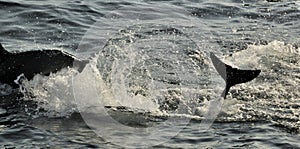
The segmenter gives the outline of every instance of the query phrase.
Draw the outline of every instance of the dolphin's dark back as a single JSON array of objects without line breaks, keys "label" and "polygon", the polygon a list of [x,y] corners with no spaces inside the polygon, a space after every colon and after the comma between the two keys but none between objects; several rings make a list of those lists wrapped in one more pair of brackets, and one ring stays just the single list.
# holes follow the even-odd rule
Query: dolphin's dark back
[{"label": "dolphin's dark back", "polygon": [[1,43],[0,44],[0,62],[4,61],[11,53],[10,53],[4,49]]},{"label": "dolphin's dark back", "polygon": [[[77,66],[84,67],[87,62],[86,61],[82,61],[67,53],[57,50],[49,50],[31,51],[16,53],[10,53],[3,48],[0,43],[0,82],[3,83],[8,84],[17,88],[17,84],[14,83],[14,79],[15,81],[19,75],[24,74],[25,77],[30,80],[37,74],[48,75],[51,73],[54,73],[64,68],[70,67],[74,67],[74,62],[76,62]],[[80,72],[83,68],[79,68]]]},{"label": "dolphin's dark back", "polygon": [[235,68],[232,67],[224,63],[212,53],[210,53],[211,61],[212,59],[213,64],[217,71],[225,81],[226,83],[226,87],[222,95],[222,96],[225,99],[228,92],[230,88],[231,87],[237,84],[244,83],[252,80],[258,76],[260,74],[261,70],[242,70]]}]

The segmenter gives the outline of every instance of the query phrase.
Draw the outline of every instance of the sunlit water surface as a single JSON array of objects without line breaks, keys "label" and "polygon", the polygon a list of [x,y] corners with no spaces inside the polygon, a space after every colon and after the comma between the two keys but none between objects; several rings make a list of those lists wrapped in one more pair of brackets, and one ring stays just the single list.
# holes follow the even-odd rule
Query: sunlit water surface
[{"label": "sunlit water surface", "polygon": [[[13,90],[7,85],[0,84],[0,148],[112,148],[135,147],[160,148],[298,148],[300,139],[299,133],[300,81],[300,40],[300,1],[286,1],[272,2],[257,0],[200,1],[186,0],[162,1],[90,1],[70,0],[66,1],[50,0],[40,2],[28,0],[13,0],[9,2],[0,1],[1,17],[0,41],[9,52],[19,52],[32,50],[57,49],[69,52],[80,58],[91,60],[81,74],[70,67],[47,77],[38,75],[32,80],[22,82],[23,93],[18,90]],[[225,84],[214,69],[208,56],[211,51],[228,64],[244,69],[262,69],[259,77],[248,83],[234,86],[225,101],[218,101]],[[110,126],[98,118],[106,114],[110,115],[122,128]],[[212,118],[205,115],[206,111],[216,111],[218,116],[212,125],[203,123],[203,119]],[[95,131],[94,124],[100,124],[96,126],[106,128],[101,132]],[[95,122],[87,121],[86,115],[95,116]],[[218,105],[222,104],[222,109],[209,103],[216,100]],[[139,130],[147,132],[141,135],[129,130]],[[146,133],[157,135],[149,138]],[[205,130],[202,126],[207,126]]]}]

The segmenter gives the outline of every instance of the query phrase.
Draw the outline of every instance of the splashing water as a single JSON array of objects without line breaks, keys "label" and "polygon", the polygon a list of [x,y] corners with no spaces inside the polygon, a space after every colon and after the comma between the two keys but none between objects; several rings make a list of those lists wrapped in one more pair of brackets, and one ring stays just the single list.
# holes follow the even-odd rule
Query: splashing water
[{"label": "splashing water", "polygon": [[31,81],[26,80],[22,80],[22,84],[21,86],[24,90],[22,91],[25,96],[24,100],[28,100],[36,102],[37,106],[36,111],[39,111],[38,115],[41,115],[49,117],[67,117],[74,112],[78,111],[77,110],[75,102],[73,95],[71,84],[71,79],[77,72],[76,70],[69,68],[60,71],[54,74],[50,74],[49,76],[36,75]]},{"label": "splashing water", "polygon": [[224,104],[232,102],[234,103],[225,105],[223,109],[224,111],[219,120],[226,121],[257,121],[264,120],[271,121],[276,125],[280,126],[292,131],[299,131],[300,126],[298,122],[300,100],[300,90],[299,86],[300,80],[299,69],[300,65],[299,58],[300,58],[299,49],[279,41],[273,41],[266,45],[251,45],[245,50],[237,52],[230,56],[226,57],[226,61],[234,64],[246,69],[249,68],[257,68],[262,70],[262,72],[258,78],[254,81],[236,86],[232,88],[231,94],[225,102]]}]

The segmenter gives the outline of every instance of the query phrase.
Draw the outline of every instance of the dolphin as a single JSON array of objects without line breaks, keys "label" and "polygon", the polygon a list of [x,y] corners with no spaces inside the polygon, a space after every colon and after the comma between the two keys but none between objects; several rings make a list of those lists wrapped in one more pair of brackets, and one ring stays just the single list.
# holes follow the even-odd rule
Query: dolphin
[{"label": "dolphin", "polygon": [[[81,60],[70,54],[63,51],[57,50],[46,50],[30,51],[15,53],[11,53],[4,49],[0,42],[0,82],[10,85],[13,87],[18,87],[18,85],[14,82],[22,73],[27,79],[31,80],[36,74],[47,75],[54,73],[64,68],[73,67],[75,63],[77,68],[80,73],[88,62],[87,60]],[[211,52],[210,57],[216,70],[225,81],[226,82],[226,86],[221,96],[225,99],[231,87],[237,84],[244,83],[252,80],[260,74],[261,70],[242,70],[231,66],[226,64],[219,59],[215,54]]]},{"label": "dolphin", "polygon": [[4,49],[0,42],[0,82],[9,85],[13,87],[19,87],[14,81],[22,74],[29,80],[30,80],[37,74],[45,75],[46,76],[56,72],[64,68],[73,67],[75,63],[77,68],[80,73],[88,62],[87,60],[81,60],[70,54],[59,50],[46,50],[30,51],[14,53],[11,53]]},{"label": "dolphin", "polygon": [[249,82],[255,78],[260,74],[261,70],[242,70],[237,68],[233,68],[232,66],[226,64],[219,59],[215,54],[211,52],[210,55],[210,57],[212,61],[215,68],[222,78],[225,80],[226,84],[224,91],[223,91],[221,96],[225,99],[227,94],[228,94],[230,88],[235,85],[237,84]]}]

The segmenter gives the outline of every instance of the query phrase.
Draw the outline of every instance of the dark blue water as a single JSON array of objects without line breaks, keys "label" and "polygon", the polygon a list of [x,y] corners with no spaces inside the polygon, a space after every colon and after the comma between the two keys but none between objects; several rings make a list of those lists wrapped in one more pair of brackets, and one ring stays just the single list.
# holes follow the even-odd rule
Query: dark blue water
[{"label": "dark blue water", "polygon": [[[125,148],[129,147],[164,148],[300,148],[299,137],[300,75],[300,39],[300,1],[280,1],[274,2],[255,0],[202,1],[188,0],[160,1],[143,0],[139,1],[88,1],[74,0],[62,1],[56,0],[36,1],[11,0],[13,1],[0,1],[0,41],[9,52],[17,52],[33,50],[57,49],[71,53],[81,58],[90,60],[88,67],[80,74],[70,68],[46,77],[38,75],[32,80],[23,83],[26,92],[14,91],[8,86],[0,84],[0,148]],[[228,64],[245,69],[262,69],[260,76],[251,82],[233,87],[225,101],[219,101],[219,93],[224,86],[223,80],[216,74],[208,56],[212,51]],[[205,111],[217,112],[218,117],[206,117]],[[203,119],[212,119],[213,125],[204,123]],[[111,122],[108,116],[113,118]]]}]

